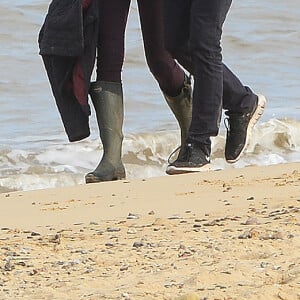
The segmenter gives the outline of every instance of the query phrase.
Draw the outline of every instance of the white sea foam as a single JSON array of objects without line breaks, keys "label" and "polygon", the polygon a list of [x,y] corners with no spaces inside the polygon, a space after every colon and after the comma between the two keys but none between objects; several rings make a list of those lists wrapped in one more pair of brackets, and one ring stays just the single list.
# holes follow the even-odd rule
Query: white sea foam
[{"label": "white sea foam", "polygon": [[[84,174],[94,169],[102,155],[102,146],[99,141],[91,139],[72,144],[54,144],[41,150],[1,149],[0,162],[2,166],[0,173],[0,186],[3,190],[28,190],[41,188],[58,187],[84,183]],[[293,120],[279,120],[273,119],[267,122],[258,124],[254,129],[250,144],[242,158],[235,164],[227,164],[224,159],[224,150],[225,138],[224,133],[213,139],[212,164],[214,169],[239,168],[251,165],[267,165],[300,161],[300,122]],[[179,131],[162,131],[160,132],[151,132],[140,134],[130,134],[125,137],[123,145],[123,160],[126,167],[128,179],[139,178],[147,178],[157,176],[164,176],[168,157],[172,150],[179,145]]]}]

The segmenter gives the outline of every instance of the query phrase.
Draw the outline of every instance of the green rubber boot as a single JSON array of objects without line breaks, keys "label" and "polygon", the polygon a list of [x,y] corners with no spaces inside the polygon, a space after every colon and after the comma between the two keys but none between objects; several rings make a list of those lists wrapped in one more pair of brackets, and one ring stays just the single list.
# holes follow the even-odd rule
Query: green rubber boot
[{"label": "green rubber boot", "polygon": [[90,93],[92,101],[96,111],[96,115],[99,128],[100,136],[103,146],[103,155],[101,161],[93,172],[88,173],[85,177],[86,183],[92,183],[125,179],[126,175],[125,169],[121,159],[122,155],[122,147],[123,135],[122,131],[124,115],[123,102],[123,92],[121,83],[98,81],[91,83]]},{"label": "green rubber boot", "polygon": [[185,144],[187,138],[192,116],[192,90],[190,78],[186,76],[184,82],[181,92],[178,96],[173,97],[169,96],[165,93],[163,93],[166,101],[168,105],[174,114],[178,122],[181,132],[181,145]]}]

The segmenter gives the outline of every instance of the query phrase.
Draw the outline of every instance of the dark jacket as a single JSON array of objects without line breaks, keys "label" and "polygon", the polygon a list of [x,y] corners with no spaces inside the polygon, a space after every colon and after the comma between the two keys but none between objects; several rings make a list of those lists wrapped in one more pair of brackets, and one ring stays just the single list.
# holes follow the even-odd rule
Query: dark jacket
[{"label": "dark jacket", "polygon": [[43,25],[40,31],[38,40],[40,51],[56,103],[63,122],[64,127],[68,137],[71,142],[80,140],[90,135],[89,122],[90,108],[88,102],[88,94],[91,75],[93,71],[95,60],[98,35],[98,25],[99,17],[98,0],[53,0],[50,5]]}]

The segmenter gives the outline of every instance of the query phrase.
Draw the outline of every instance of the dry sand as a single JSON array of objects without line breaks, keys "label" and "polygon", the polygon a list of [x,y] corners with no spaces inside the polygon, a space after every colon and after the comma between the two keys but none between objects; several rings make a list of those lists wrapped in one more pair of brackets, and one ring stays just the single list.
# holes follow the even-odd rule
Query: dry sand
[{"label": "dry sand", "polygon": [[196,174],[172,176],[139,180],[112,182],[38,191],[6,193],[0,194],[0,299],[112,299],[128,300],[141,299],[187,299],[191,300],[230,299],[281,299],[289,300],[300,299],[300,163],[261,167],[251,167]]}]

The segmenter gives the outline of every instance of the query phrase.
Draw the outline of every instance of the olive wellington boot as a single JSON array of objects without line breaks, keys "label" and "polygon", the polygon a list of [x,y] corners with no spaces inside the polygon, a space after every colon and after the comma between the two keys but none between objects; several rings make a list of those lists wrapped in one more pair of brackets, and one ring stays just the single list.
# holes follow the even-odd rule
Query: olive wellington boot
[{"label": "olive wellington boot", "polygon": [[181,132],[181,145],[185,144],[187,138],[192,116],[192,91],[191,82],[189,77],[185,76],[184,83],[180,94],[174,97],[169,96],[165,93],[163,93],[166,101],[168,105],[174,114],[178,122]]},{"label": "olive wellington boot", "polygon": [[90,94],[96,113],[97,120],[99,128],[100,136],[103,146],[103,155],[99,164],[93,172],[88,173],[85,177],[86,183],[92,183],[125,179],[126,175],[125,169],[122,160],[122,147],[123,135],[122,131],[124,115],[122,83],[98,81],[91,84]]}]

